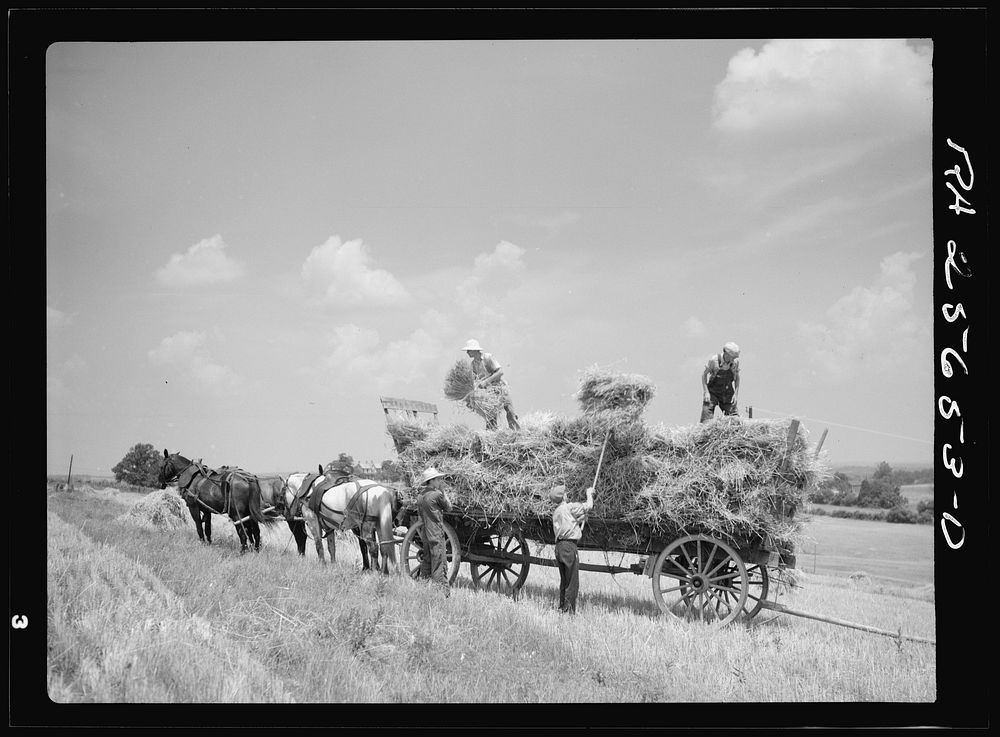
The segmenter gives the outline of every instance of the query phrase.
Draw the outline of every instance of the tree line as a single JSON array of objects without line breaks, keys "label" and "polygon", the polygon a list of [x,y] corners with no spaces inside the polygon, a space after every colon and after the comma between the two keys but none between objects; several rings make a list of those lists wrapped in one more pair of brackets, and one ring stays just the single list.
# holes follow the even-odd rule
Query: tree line
[{"label": "tree line", "polygon": [[[111,469],[117,482],[147,488],[159,488],[159,472],[162,461],[162,453],[149,443],[137,443],[128,450],[120,461]],[[338,454],[337,460],[348,463],[355,468],[355,476],[368,478],[381,482],[394,482],[404,480],[404,472],[399,463],[391,460],[385,460],[377,467],[358,466],[350,454],[342,452]]]},{"label": "tree line", "polygon": [[846,473],[838,472],[822,483],[810,496],[810,501],[821,504],[889,510],[888,514],[881,518],[891,522],[931,522],[933,518],[933,499],[922,499],[913,510],[901,492],[901,486],[914,483],[933,483],[933,470],[909,471],[894,471],[887,462],[881,461],[871,477],[863,479],[857,489]]}]

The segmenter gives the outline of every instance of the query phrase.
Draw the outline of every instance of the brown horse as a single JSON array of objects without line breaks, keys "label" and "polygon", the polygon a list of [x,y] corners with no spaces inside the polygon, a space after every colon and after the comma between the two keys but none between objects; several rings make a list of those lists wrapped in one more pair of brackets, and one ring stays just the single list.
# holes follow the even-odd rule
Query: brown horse
[{"label": "brown horse", "polygon": [[161,486],[174,482],[188,507],[201,541],[211,544],[211,515],[222,514],[229,516],[235,527],[240,540],[242,554],[248,550],[248,540],[255,550],[260,550],[260,523],[269,524],[275,522],[277,518],[264,516],[261,509],[261,486],[257,477],[239,469],[227,467],[217,470],[209,469],[199,462],[194,462],[177,453],[171,454],[164,450],[164,459],[160,469],[159,479]]}]

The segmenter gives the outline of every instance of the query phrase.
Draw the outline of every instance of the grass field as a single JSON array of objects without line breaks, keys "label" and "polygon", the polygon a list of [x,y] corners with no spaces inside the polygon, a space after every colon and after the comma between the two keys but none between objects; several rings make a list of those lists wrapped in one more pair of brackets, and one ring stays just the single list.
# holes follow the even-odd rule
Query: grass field
[{"label": "grass field", "polygon": [[871,578],[887,582],[897,582],[912,585],[932,585],[934,573],[933,544],[934,525],[908,524],[897,524],[878,521],[858,520],[820,516],[814,516],[805,527],[805,541],[797,550],[799,568],[807,572],[838,576],[844,576],[863,571]]},{"label": "grass field", "polygon": [[[79,491],[48,494],[48,689],[55,702],[217,702],[221,703],[452,702],[493,703],[562,702],[931,702],[935,699],[936,647],[763,611],[752,623],[718,629],[661,615],[654,604],[648,577],[582,572],[578,616],[570,618],[555,612],[559,576],[554,568],[534,566],[519,600],[473,589],[464,565],[449,599],[427,584],[399,577],[360,573],[357,543],[349,536],[339,538],[337,564],[321,566],[310,541],[305,559],[299,558],[284,524],[266,529],[262,552],[241,557],[231,525],[216,517],[214,546],[199,545],[192,524],[172,531],[145,530],[118,519],[138,495]],[[800,572],[798,586],[777,599],[787,606],[921,637],[935,638],[933,587],[826,575]],[[852,541],[894,564],[897,573],[920,547],[920,538],[900,540],[898,560],[890,535],[927,526],[886,525],[879,547],[862,531]],[[882,523],[819,519],[817,540],[843,541],[849,530]],[[584,553],[593,562],[605,560],[601,553]],[[612,564],[632,562],[609,554]]]}]

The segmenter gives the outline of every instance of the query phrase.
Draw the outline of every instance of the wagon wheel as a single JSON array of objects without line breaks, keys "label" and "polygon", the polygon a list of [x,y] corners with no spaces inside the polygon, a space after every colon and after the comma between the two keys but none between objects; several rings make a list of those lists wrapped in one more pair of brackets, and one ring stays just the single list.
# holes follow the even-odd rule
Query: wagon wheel
[{"label": "wagon wheel", "polygon": [[[424,543],[421,534],[423,523],[418,519],[408,530],[401,544],[399,563],[400,571],[415,579],[419,577],[420,569],[420,562],[424,547]],[[458,537],[453,527],[444,521],[442,525],[446,535],[446,557],[448,565],[447,576],[448,583],[453,583],[457,576],[461,560],[461,555]]]},{"label": "wagon wheel", "polygon": [[747,566],[748,582],[747,587],[748,595],[743,608],[746,618],[750,619],[758,614],[768,596],[769,590],[769,575],[766,566],[755,564]]},{"label": "wagon wheel", "polygon": [[654,564],[652,582],[654,597],[662,612],[682,617],[687,620],[712,621],[721,626],[728,624],[740,615],[748,599],[749,579],[746,566],[736,551],[725,543],[705,535],[693,535],[676,540],[662,550]]},{"label": "wagon wheel", "polygon": [[528,543],[519,529],[480,533],[475,540],[477,552],[487,556],[493,553],[520,559],[516,561],[507,560],[491,562],[470,561],[470,572],[475,589],[492,590],[505,593],[512,593],[518,591],[526,580],[530,566]]},{"label": "wagon wheel", "polygon": [[[743,608],[743,616],[748,620],[756,616],[760,611],[768,595],[770,578],[766,566],[758,564],[746,564],[747,581],[746,585],[747,595]],[[727,599],[731,604],[735,605],[738,596],[735,592],[723,591],[723,598]],[[730,560],[727,565],[728,572],[736,574],[736,567],[734,562]]]}]

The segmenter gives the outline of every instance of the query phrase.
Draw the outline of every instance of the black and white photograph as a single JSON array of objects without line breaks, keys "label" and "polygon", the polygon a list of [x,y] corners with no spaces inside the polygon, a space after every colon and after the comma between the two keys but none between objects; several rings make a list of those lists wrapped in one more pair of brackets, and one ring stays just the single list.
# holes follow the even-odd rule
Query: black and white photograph
[{"label": "black and white photograph", "polygon": [[[233,726],[329,725],[311,707],[348,715],[339,725],[407,727],[411,705],[425,726],[689,727],[986,725],[985,685],[962,671],[981,661],[972,630],[989,629],[987,283],[986,9],[854,11],[663,10],[188,10],[10,10],[12,253],[12,286],[44,269],[45,333],[23,373],[45,389],[45,514],[11,512],[12,550],[22,536],[38,569],[12,570],[12,669],[32,642],[30,702],[10,726],[89,725]],[[12,441],[10,492],[33,508],[40,494],[25,458],[38,433]],[[758,716],[704,721],[744,707]]]}]

